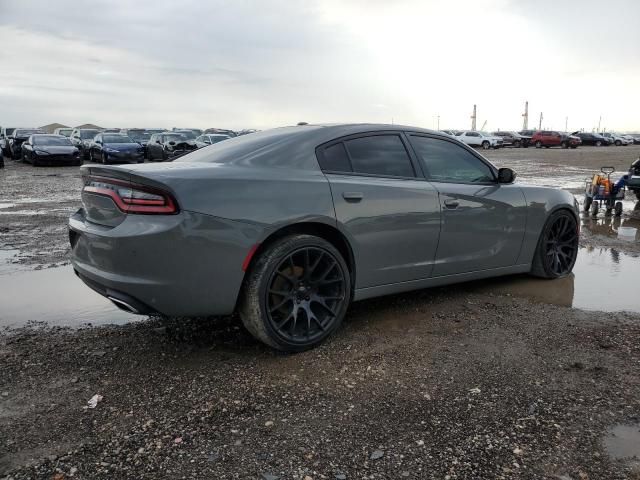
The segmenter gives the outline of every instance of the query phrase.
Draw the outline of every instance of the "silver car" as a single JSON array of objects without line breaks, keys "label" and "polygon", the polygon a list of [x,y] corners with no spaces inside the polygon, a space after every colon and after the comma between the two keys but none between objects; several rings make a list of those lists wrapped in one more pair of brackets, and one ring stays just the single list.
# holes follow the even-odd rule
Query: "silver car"
[{"label": "silver car", "polygon": [[227,315],[237,311],[249,331],[264,343],[281,350],[300,351],[317,345],[338,328],[351,301],[446,284],[524,272],[551,279],[571,273],[578,249],[578,207],[572,195],[562,190],[514,184],[515,173],[507,168],[498,169],[470,147],[449,136],[423,129],[393,125],[309,125],[274,129],[232,139],[198,150],[170,163],[113,166],[83,165],[82,208],[69,219],[73,269],[86,284],[124,309],[141,314],[158,313],[169,316]]}]

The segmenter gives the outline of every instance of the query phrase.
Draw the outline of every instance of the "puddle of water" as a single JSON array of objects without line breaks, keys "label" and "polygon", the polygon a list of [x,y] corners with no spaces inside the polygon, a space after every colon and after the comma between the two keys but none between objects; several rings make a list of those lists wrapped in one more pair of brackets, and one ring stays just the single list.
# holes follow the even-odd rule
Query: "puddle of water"
[{"label": "puddle of water", "polygon": [[528,298],[537,302],[577,308],[585,310],[611,312],[624,311],[640,313],[640,301],[637,294],[637,286],[640,273],[640,258],[620,252],[616,249],[600,248],[595,249],[581,248],[572,275],[563,279],[551,280],[539,279],[525,275],[521,276],[505,277],[484,281],[479,290],[486,292],[492,292]]},{"label": "puddle of water", "polygon": [[640,425],[616,425],[608,430],[604,440],[605,451],[614,459],[621,460],[635,460],[640,461]]},{"label": "puddle of water", "polygon": [[593,218],[591,215],[583,214],[581,218],[581,228],[589,230],[592,234],[603,235],[625,241],[634,242],[640,242],[640,219],[635,216],[622,218],[618,217],[607,217],[599,215]]},{"label": "puddle of water", "polygon": [[42,270],[18,272],[0,276],[0,327],[13,327],[22,326],[30,321],[45,322],[50,325],[61,326],[78,326],[88,323],[96,325],[105,324],[121,324],[146,319],[146,317],[127,313],[118,309],[106,299],[89,288],[77,277],[70,266]]}]

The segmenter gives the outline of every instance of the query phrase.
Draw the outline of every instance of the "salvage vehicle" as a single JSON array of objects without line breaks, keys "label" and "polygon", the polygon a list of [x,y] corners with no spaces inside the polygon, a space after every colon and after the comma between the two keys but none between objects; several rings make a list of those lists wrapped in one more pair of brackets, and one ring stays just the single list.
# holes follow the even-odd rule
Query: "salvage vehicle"
[{"label": "salvage vehicle", "polygon": [[172,133],[182,134],[185,137],[190,140],[193,140],[201,134],[197,134],[191,129],[174,129],[173,128]]},{"label": "salvage vehicle", "polygon": [[196,147],[200,148],[217,143],[221,141],[227,140],[232,137],[224,134],[206,134],[200,136],[195,139]]},{"label": "salvage vehicle", "polygon": [[503,146],[511,146],[517,148],[521,147],[525,148],[529,146],[531,140],[531,136],[526,136],[515,132],[509,131],[498,131],[491,134],[493,135],[502,138],[503,142]]},{"label": "salvage vehicle", "polygon": [[22,161],[30,163],[35,166],[46,164],[54,164],[81,165],[82,162],[79,151],[71,142],[68,138],[62,135],[50,134],[33,134],[21,145],[21,157]]},{"label": "salvage vehicle", "polygon": [[608,140],[610,144],[613,144],[617,146],[626,146],[632,143],[628,139],[621,135],[614,132],[604,132],[600,134],[604,137],[604,138]]},{"label": "salvage vehicle", "polygon": [[10,157],[10,149],[9,144],[14,132],[16,128],[7,127],[3,127],[0,131],[0,156],[5,156]]},{"label": "salvage vehicle", "polygon": [[601,146],[608,146],[609,142],[602,135],[595,133],[582,132],[576,131],[571,135],[575,135],[579,137],[584,145],[596,146],[600,147]]},{"label": "salvage vehicle", "polygon": [[541,130],[534,133],[531,140],[531,144],[535,145],[536,148],[541,148],[543,147],[548,148],[556,146],[564,148],[577,148],[577,146],[581,144],[580,138],[574,135],[570,135],[556,131]]},{"label": "salvage vehicle", "polygon": [[152,135],[147,145],[147,159],[150,161],[170,161],[198,148],[193,140],[190,140],[181,133],[169,132]]},{"label": "salvage vehicle", "polygon": [[486,132],[478,131],[462,131],[456,135],[456,139],[468,145],[482,147],[483,149],[500,148],[504,143],[502,138],[490,134]]},{"label": "salvage vehicle", "polygon": [[16,128],[13,133],[11,137],[9,142],[10,158],[15,159],[20,159],[22,154],[22,144],[33,134],[44,134],[45,132],[40,129],[28,129]]},{"label": "salvage vehicle", "polygon": [[207,134],[225,134],[229,136],[230,137],[235,137],[238,135],[235,131],[227,129],[215,128],[208,128],[202,133]]},{"label": "salvage vehicle", "polygon": [[143,146],[144,157],[146,158],[147,145],[150,140],[152,133],[144,129],[132,128],[130,129],[121,129],[120,134],[126,135],[134,141],[138,143]]},{"label": "salvage vehicle", "polygon": [[637,158],[632,164],[629,170],[627,184],[627,188],[635,194],[638,200],[640,200],[640,158]]},{"label": "salvage vehicle", "polygon": [[55,135],[62,135],[66,137],[70,137],[72,132],[73,132],[73,128],[61,127],[60,128],[56,128],[53,133]]},{"label": "salvage vehicle", "polygon": [[83,179],[82,206],[68,221],[74,271],[87,285],[123,309],[134,313],[185,316],[227,315],[237,311],[245,326],[257,339],[279,350],[301,351],[319,344],[338,329],[352,301],[429,287],[524,272],[550,279],[567,276],[572,271],[578,250],[579,212],[574,195],[560,189],[514,184],[515,174],[510,168],[497,168],[473,149],[451,137],[429,130],[395,125],[353,124],[345,125],[308,125],[273,129],[231,139],[190,153],[171,163],[116,166],[84,165],[81,169]]},{"label": "salvage vehicle", "polygon": [[100,130],[94,129],[81,129],[75,128],[72,132],[70,139],[73,145],[77,147],[83,160],[88,160],[89,156],[89,150],[92,141],[95,136],[100,133]]},{"label": "salvage vehicle", "polygon": [[122,134],[111,134],[99,133],[93,140],[89,148],[89,160],[99,162],[103,164],[118,163],[144,163],[144,148],[141,144]]}]

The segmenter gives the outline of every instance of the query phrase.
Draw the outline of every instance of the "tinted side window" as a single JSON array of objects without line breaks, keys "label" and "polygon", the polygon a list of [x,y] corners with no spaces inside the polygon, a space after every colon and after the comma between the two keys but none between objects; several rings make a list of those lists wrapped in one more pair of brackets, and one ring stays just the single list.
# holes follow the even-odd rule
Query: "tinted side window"
[{"label": "tinted side window", "polygon": [[491,168],[464,148],[451,142],[427,137],[411,136],[410,140],[418,156],[426,168],[430,180],[442,182],[485,183],[494,181],[494,176]]},{"label": "tinted side window", "polygon": [[348,172],[352,171],[350,162],[343,143],[339,143],[328,147],[323,150],[319,160],[320,166],[323,171]]},{"label": "tinted side window", "polygon": [[386,176],[409,177],[414,177],[415,173],[409,156],[399,135],[380,135],[353,139],[344,142],[350,157],[353,171],[357,173],[369,174]]}]

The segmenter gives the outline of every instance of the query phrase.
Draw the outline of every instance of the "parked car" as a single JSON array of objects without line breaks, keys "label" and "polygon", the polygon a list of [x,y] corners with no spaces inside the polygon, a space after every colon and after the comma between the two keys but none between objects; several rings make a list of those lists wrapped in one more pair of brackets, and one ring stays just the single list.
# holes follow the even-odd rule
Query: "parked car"
[{"label": "parked car", "polygon": [[579,137],[584,145],[596,146],[600,147],[601,146],[608,146],[609,142],[605,138],[599,134],[595,133],[581,132],[577,131],[572,134]]},{"label": "parked car", "polygon": [[215,128],[208,128],[202,133],[207,134],[225,134],[232,138],[237,136],[237,133],[232,130],[227,129]]},{"label": "parked car", "polygon": [[156,133],[162,133],[167,131],[166,129],[156,128],[145,128],[144,130],[148,133],[152,135]]},{"label": "parked car", "polygon": [[541,148],[543,147],[548,148],[556,146],[564,148],[576,148],[581,142],[580,138],[574,135],[569,135],[565,133],[554,131],[542,130],[534,133],[531,140],[531,144],[535,145],[536,148]]},{"label": "parked car", "polygon": [[126,136],[119,133],[115,134],[103,133],[96,135],[89,148],[89,160],[105,164],[116,163],[144,163],[144,147],[139,143]]},{"label": "parked car", "polygon": [[518,132],[517,133],[523,136],[532,137],[536,132],[536,130],[522,130]]},{"label": "parked car", "polygon": [[131,129],[121,129],[120,133],[127,136],[136,142],[143,146],[144,154],[145,159],[146,155],[147,146],[152,134],[146,130],[142,129],[133,128]]},{"label": "parked car", "polygon": [[13,133],[11,138],[9,142],[10,157],[13,159],[20,159],[22,154],[22,144],[33,134],[44,134],[45,132],[40,129],[30,129],[16,128]]},{"label": "parked car", "polygon": [[638,200],[640,200],[640,158],[639,158],[633,162],[629,170],[629,177],[627,181],[627,188],[635,194]]},{"label": "parked car", "polygon": [[438,132],[443,133],[452,137],[454,137],[456,136],[456,132],[452,130],[441,130]]},{"label": "parked car", "polygon": [[10,141],[12,137],[16,127],[3,127],[0,131],[0,156],[5,156],[10,157]]},{"label": "parked car", "polygon": [[80,279],[123,309],[138,314],[158,313],[176,317],[226,315],[237,311],[246,328],[259,340],[279,350],[300,351],[316,346],[339,328],[351,301],[492,276],[528,272],[544,278],[561,278],[571,273],[578,252],[579,211],[573,194],[559,189],[514,184],[515,173],[509,168],[497,168],[473,149],[443,134],[414,127],[360,124],[289,127],[264,131],[193,152],[169,164],[81,167],[83,207],[69,219],[72,266]]},{"label": "parked car", "polygon": [[73,130],[73,128],[59,127],[61,128],[56,128],[53,133],[55,135],[62,135],[66,137],[70,137]]},{"label": "parked car", "polygon": [[117,134],[120,133],[121,129],[119,128],[106,128],[108,129],[103,129],[102,132],[103,133]]},{"label": "parked car", "polygon": [[202,148],[206,146],[221,142],[222,141],[230,139],[229,135],[219,134],[206,134],[200,136],[195,139],[196,146],[199,148]]},{"label": "parked car", "polygon": [[180,133],[170,132],[166,132],[152,135],[147,146],[147,159],[150,161],[170,161],[198,148],[195,141],[189,139]]},{"label": "parked car", "polygon": [[478,131],[461,131],[455,138],[468,145],[480,147],[484,149],[495,148],[499,148],[503,146],[503,142],[502,138],[490,134],[486,132]]},{"label": "parked car", "polygon": [[600,134],[610,142],[610,144],[613,144],[617,146],[626,146],[630,144],[631,143],[628,139],[623,136],[613,132],[604,132]]},{"label": "parked car", "polygon": [[525,148],[529,146],[531,138],[531,136],[522,135],[516,132],[508,131],[499,131],[491,133],[493,135],[502,138],[503,142],[503,146],[512,146],[516,148],[520,148],[521,147]]},{"label": "parked car", "polygon": [[87,160],[89,157],[89,150],[91,143],[93,139],[100,131],[96,129],[79,129],[75,128],[72,132],[70,139],[73,145],[77,147],[83,160]]},{"label": "parked car", "polygon": [[79,151],[66,136],[54,134],[33,134],[21,145],[21,156],[22,160],[36,166],[44,164],[54,164],[81,165],[82,162]]},{"label": "parked car", "polygon": [[636,144],[640,144],[640,134],[633,134],[629,135],[633,138],[633,143]]}]

